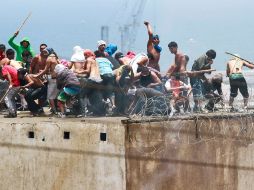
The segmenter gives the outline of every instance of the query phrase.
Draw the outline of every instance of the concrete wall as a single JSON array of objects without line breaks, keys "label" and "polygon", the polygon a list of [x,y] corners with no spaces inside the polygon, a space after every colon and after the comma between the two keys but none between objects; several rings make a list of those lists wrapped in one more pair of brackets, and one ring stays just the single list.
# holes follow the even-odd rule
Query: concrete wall
[{"label": "concrete wall", "polygon": [[[206,116],[190,118],[180,118],[173,120],[145,120],[141,121],[127,120],[121,122],[122,118],[111,118],[89,119],[82,120],[74,119],[32,118],[1,119],[0,124],[0,190],[7,190],[129,190],[229,190],[254,190],[254,154],[253,137],[254,133],[253,124],[253,115],[234,115],[230,117],[219,116],[215,117]],[[70,139],[63,139],[64,133],[69,131]],[[100,138],[101,133],[107,133],[106,141]]]},{"label": "concrete wall", "polygon": [[134,190],[205,190],[254,190],[254,163],[253,128],[253,116],[238,116],[229,118],[223,117],[208,117],[170,121],[156,122],[127,122],[126,127],[126,157],[127,179],[127,190]]},{"label": "concrete wall", "polygon": [[[75,119],[58,120],[54,119],[19,119],[9,120],[1,119],[0,126],[0,153],[1,157],[0,172],[0,189],[3,190],[106,190],[121,189],[125,190],[126,185],[125,168],[124,128],[122,126],[120,120],[108,122],[103,121],[88,121],[86,122]],[[106,141],[100,141],[100,132],[107,133],[107,137]],[[64,131],[70,132],[70,139],[63,139]],[[29,131],[34,133],[34,138],[28,138]]]}]

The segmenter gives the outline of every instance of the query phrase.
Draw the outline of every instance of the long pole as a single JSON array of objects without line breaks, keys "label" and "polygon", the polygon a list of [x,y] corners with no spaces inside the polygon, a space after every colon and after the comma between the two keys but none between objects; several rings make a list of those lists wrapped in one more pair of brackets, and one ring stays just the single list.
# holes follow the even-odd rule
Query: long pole
[{"label": "long pole", "polygon": [[247,60],[236,55],[228,52],[224,52],[227,54],[242,60],[251,64],[253,64],[253,63]]},{"label": "long pole", "polygon": [[19,32],[25,24],[30,17],[32,13],[31,11],[26,18],[18,29],[17,31]]}]

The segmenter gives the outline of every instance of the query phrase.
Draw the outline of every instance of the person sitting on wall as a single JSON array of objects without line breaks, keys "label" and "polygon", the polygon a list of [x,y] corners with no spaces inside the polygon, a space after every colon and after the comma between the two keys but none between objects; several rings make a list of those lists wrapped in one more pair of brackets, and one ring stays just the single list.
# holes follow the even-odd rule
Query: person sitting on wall
[{"label": "person sitting on wall", "polygon": [[[191,87],[180,80],[180,75],[175,75],[177,76],[171,76],[170,79],[167,80],[165,84],[165,88],[166,92],[171,94],[171,98],[173,102],[173,106],[176,111],[175,113],[180,113],[180,106],[183,105],[184,111],[184,112],[188,112],[190,108],[189,107],[189,94],[191,91]],[[185,91],[188,91],[187,95],[184,94]]]}]

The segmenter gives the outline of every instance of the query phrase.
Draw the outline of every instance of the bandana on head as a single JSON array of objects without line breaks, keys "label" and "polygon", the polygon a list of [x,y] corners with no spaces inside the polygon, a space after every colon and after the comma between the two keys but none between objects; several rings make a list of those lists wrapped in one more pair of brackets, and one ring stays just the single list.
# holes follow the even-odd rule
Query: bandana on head
[{"label": "bandana on head", "polygon": [[83,49],[79,46],[75,46],[73,49],[74,53],[71,58],[71,62],[84,62],[85,60],[84,54],[83,53]]},{"label": "bandana on head", "polygon": [[136,55],[136,53],[132,51],[128,51],[126,55],[126,57],[131,58],[129,59],[133,59]]},{"label": "bandana on head", "polygon": [[54,70],[55,72],[55,73],[59,74],[65,70],[67,68],[65,66],[61,64],[57,64]]},{"label": "bandana on head", "polygon": [[95,56],[94,52],[89,49],[85,49],[84,52],[84,56],[87,57],[95,57]]},{"label": "bandana on head", "polygon": [[153,35],[153,39],[158,39],[159,41],[159,35],[155,34],[157,35]]},{"label": "bandana on head", "polygon": [[117,50],[117,45],[113,44],[109,44],[106,48],[105,51],[110,55],[108,56],[112,56]]},{"label": "bandana on head", "polygon": [[54,53],[54,52],[53,48],[48,48],[48,46],[45,50],[49,53],[49,55],[53,53]]},{"label": "bandana on head", "polygon": [[99,40],[97,43],[97,47],[102,46],[100,45],[105,45],[106,47],[106,42],[102,40]]}]

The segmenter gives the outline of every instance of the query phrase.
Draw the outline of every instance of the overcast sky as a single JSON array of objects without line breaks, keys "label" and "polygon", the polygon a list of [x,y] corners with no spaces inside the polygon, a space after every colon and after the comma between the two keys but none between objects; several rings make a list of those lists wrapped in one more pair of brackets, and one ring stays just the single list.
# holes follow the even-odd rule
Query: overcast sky
[{"label": "overcast sky", "polygon": [[[147,35],[146,29],[143,24],[143,20],[149,20],[152,24],[156,33],[160,35],[162,49],[163,47],[161,62],[162,70],[166,70],[174,58],[168,50],[167,45],[170,41],[176,41],[181,51],[190,56],[189,69],[194,62],[192,61],[210,49],[214,49],[217,53],[217,57],[214,64],[214,68],[221,70],[225,70],[225,62],[229,57],[223,52],[227,51],[239,54],[246,59],[254,60],[254,37],[254,24],[253,20],[254,16],[254,1],[248,0],[235,1],[229,0],[215,0],[211,1],[203,0],[179,0],[175,1],[167,0],[147,0],[142,14],[140,20],[140,25],[136,33],[136,42],[134,46],[136,52],[146,51]],[[22,30],[16,41],[20,41],[22,37],[27,36],[31,39],[31,43],[34,49],[38,52],[40,43],[45,43],[54,48],[59,55],[66,58],[70,58],[73,46],[77,45],[94,50],[96,47],[96,43],[100,38],[100,27],[103,25],[109,25],[109,42],[117,44],[119,48],[121,47],[120,40],[120,33],[119,28],[125,24],[132,24],[133,15],[138,8],[140,0],[109,0],[105,1],[99,0],[14,0],[3,1],[1,2],[0,21],[0,42],[7,44],[8,39],[17,29],[29,12],[32,11],[32,16]]]}]

